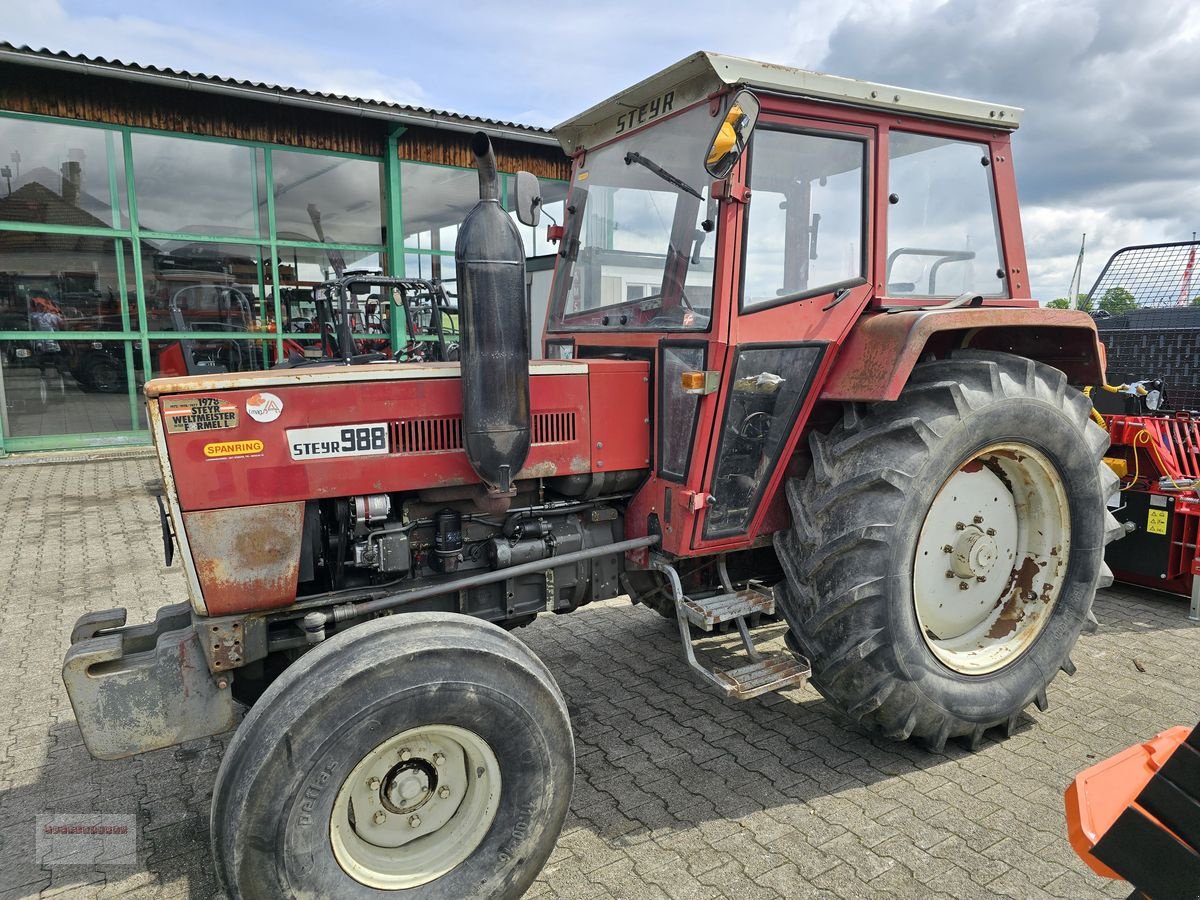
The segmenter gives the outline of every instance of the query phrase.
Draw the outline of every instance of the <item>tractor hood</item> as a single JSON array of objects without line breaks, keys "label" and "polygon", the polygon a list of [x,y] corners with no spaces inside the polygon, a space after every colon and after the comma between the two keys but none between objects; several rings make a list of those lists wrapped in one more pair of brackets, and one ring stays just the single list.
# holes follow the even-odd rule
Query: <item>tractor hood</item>
[{"label": "tractor hood", "polygon": [[554,130],[566,154],[573,155],[582,148],[594,147],[656,118],[684,108],[708,96],[736,86],[856,106],[883,109],[907,115],[988,125],[1009,131],[1018,128],[1023,110],[1019,108],[892,86],[708,52],[697,52],[557,126]]}]

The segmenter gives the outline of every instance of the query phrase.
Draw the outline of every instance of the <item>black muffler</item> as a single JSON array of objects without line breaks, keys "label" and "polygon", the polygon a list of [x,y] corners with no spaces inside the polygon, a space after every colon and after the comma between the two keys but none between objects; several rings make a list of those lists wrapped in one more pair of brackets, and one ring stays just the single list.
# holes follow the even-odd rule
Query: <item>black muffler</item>
[{"label": "black muffler", "polygon": [[529,385],[530,333],[526,303],[525,252],[518,229],[499,203],[499,184],[495,159],[488,135],[477,131],[471,144],[479,174],[480,201],[467,215],[459,230],[455,251],[460,328],[460,356],[465,450],[471,465],[493,495],[512,495],[514,478],[525,464],[531,441]]}]

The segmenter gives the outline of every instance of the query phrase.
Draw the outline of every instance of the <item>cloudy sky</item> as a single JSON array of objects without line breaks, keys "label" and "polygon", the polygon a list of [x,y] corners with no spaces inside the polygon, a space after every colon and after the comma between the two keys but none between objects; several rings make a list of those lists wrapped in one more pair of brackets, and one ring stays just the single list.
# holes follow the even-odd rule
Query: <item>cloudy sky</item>
[{"label": "cloudy sky", "polygon": [[0,37],[12,43],[400,102],[549,126],[696,50],[707,49],[888,83],[1019,105],[1027,110],[1014,149],[1033,292],[1044,300],[1066,294],[1082,232],[1089,236],[1083,283],[1089,287],[1111,251],[1127,244],[1189,239],[1200,226],[1200,182],[1192,167],[1200,149],[1200,23],[1191,5],[1170,0],[1007,0],[809,0],[716,3],[711,0],[612,0],[608,2],[414,3],[409,0],[287,0],[124,1],[119,5],[91,0],[0,0]]}]

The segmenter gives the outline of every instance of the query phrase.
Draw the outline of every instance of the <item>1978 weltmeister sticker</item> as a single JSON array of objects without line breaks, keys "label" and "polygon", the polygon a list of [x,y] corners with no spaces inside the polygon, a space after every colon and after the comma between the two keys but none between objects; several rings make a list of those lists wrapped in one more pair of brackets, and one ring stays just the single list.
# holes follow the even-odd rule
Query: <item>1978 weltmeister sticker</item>
[{"label": "1978 weltmeister sticker", "polygon": [[235,428],[239,420],[239,411],[237,406],[229,401],[213,397],[202,397],[198,398],[163,398],[162,403],[162,413],[167,433],[186,433]]},{"label": "1978 weltmeister sticker", "polygon": [[388,441],[388,427],[384,422],[342,426],[340,425],[286,430],[291,458],[295,460],[340,457],[385,455],[389,452]]}]

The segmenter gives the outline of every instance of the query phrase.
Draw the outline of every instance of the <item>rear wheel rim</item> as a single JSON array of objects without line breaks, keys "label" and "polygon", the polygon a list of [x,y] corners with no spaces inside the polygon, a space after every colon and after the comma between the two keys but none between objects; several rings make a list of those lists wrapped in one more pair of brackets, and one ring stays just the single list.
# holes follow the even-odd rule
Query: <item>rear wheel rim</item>
[{"label": "rear wheel rim", "polygon": [[451,725],[427,725],[408,730],[383,741],[361,759],[340,787],[331,814],[330,840],[336,861],[346,874],[364,885],[383,890],[411,889],[439,879],[466,860],[481,844],[496,817],[501,788],[500,766],[490,746],[476,733]]},{"label": "rear wheel rim", "polygon": [[1046,626],[1065,579],[1070,551],[1070,518],[1066,492],[1060,474],[1046,456],[1026,444],[1006,442],[985,447],[961,463],[942,486],[926,514],[917,543],[913,565],[913,601],[918,625],[927,647],[943,665],[963,675],[985,675],[1007,667],[1026,653]]}]

